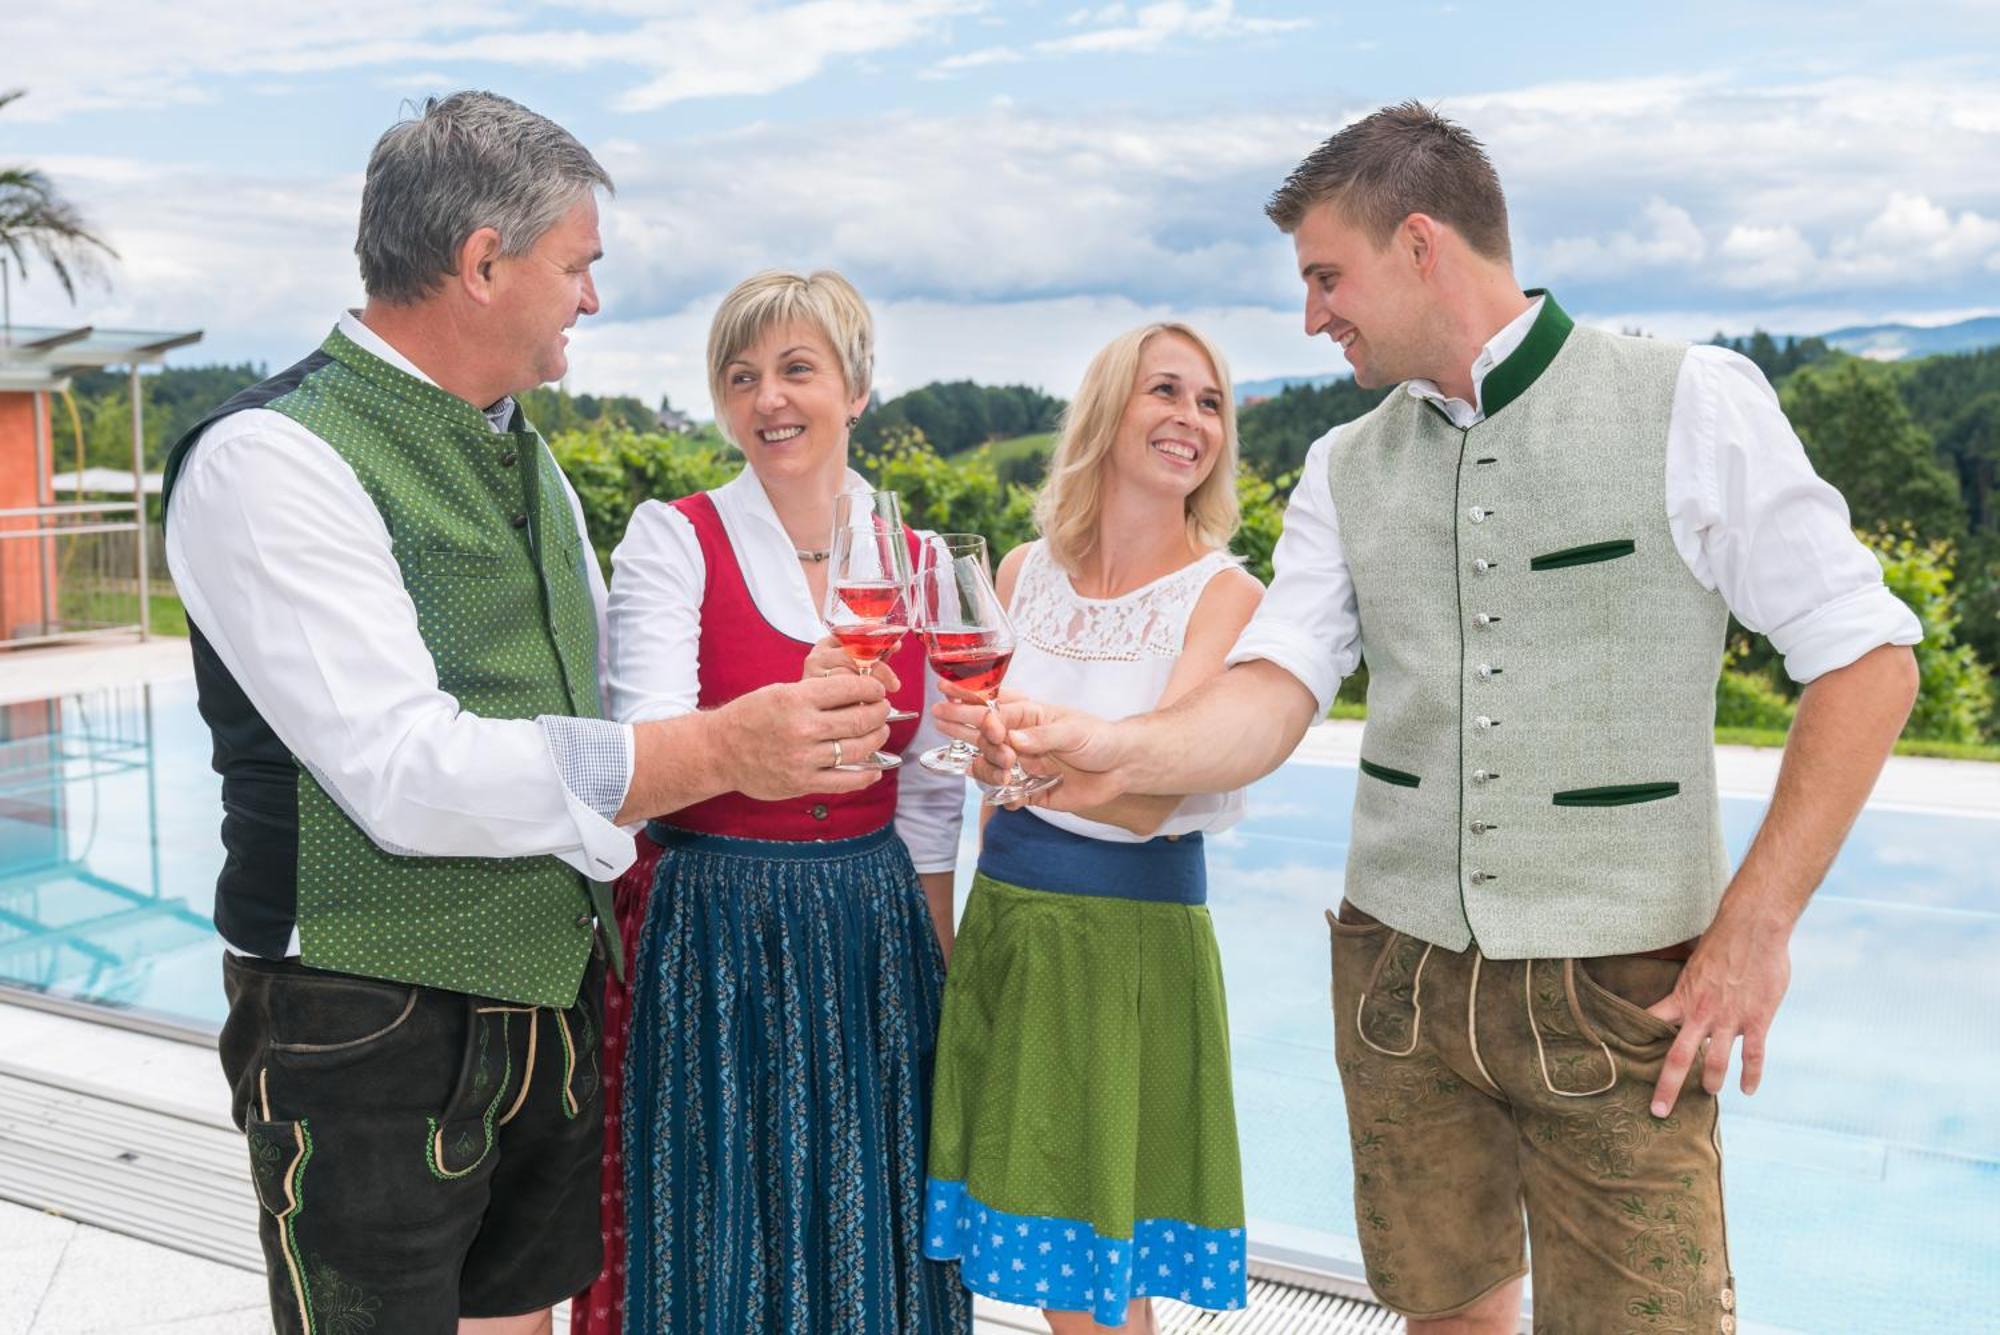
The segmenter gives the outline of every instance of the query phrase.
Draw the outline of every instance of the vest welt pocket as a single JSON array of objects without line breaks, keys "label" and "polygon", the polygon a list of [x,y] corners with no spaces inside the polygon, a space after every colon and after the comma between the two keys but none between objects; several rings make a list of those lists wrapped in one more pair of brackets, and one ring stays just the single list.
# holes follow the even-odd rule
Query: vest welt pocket
[{"label": "vest welt pocket", "polygon": [[1554,805],[1572,807],[1602,807],[1632,805],[1662,800],[1679,795],[1680,785],[1676,782],[1651,783],[1604,786],[1554,792],[1552,800]]},{"label": "vest welt pocket", "polygon": [[1632,539],[1599,542],[1560,550],[1531,558],[1529,568],[1535,572],[1560,569],[1613,560],[1635,554],[1637,544]]},{"label": "vest welt pocket", "polygon": [[497,552],[473,549],[432,546],[420,549],[416,564],[424,574],[453,577],[500,578],[505,572],[504,558]]},{"label": "vest welt pocket", "polygon": [[1414,789],[1420,786],[1420,776],[1382,766],[1363,758],[1359,763],[1360,770],[1365,774],[1392,785]]}]

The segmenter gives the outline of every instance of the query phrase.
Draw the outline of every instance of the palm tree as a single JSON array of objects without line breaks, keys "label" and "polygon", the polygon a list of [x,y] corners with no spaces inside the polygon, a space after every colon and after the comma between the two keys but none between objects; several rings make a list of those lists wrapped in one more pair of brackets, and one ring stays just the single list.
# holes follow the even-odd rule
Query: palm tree
[{"label": "palm tree", "polygon": [[[10,266],[27,278],[27,252],[33,251],[55,275],[66,296],[74,303],[76,278],[100,272],[102,256],[116,257],[115,249],[91,231],[78,208],[60,195],[45,173],[23,166],[0,167],[0,342],[11,342],[11,311]],[[21,97],[24,90],[0,93],[0,110]]]}]

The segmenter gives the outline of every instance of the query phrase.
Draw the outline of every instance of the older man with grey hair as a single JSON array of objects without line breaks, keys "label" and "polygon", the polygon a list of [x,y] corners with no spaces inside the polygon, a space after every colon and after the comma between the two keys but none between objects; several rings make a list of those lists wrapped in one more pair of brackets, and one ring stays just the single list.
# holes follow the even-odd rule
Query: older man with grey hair
[{"label": "older man with grey hair", "polygon": [[438,98],[382,136],[369,162],[356,247],[368,303],[343,315],[317,352],[225,404],[175,444],[166,468],[166,554],[189,615],[200,699],[223,784],[225,862],[214,901],[230,1009],[220,1048],[253,1166],[278,1331],[547,1332],[550,1306],[598,1272],[602,969],[622,967],[604,884],[634,860],[630,823],[733,790],[772,799],[865,786],[880,775],[830,769],[842,750],[861,755],[886,740],[884,688],[870,676],[837,676],[763,689],[717,709],[627,727],[601,718],[605,591],[575,495],[512,396],[565,374],[565,331],[599,306],[590,270],[601,254],[596,193],[612,184],[593,156],[559,125],[492,93]]}]

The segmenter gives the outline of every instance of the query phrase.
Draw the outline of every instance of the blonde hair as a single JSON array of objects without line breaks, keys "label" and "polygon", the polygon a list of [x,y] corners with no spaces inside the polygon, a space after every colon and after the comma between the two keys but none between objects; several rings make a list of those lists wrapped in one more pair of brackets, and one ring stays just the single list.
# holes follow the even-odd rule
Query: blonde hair
[{"label": "blonde hair", "polygon": [[1035,501],[1035,522],[1057,564],[1074,574],[1096,546],[1103,501],[1103,459],[1110,452],[1136,380],[1144,347],[1159,334],[1175,334],[1188,340],[1203,352],[1213,367],[1221,397],[1222,449],[1208,475],[1186,499],[1185,514],[1189,542],[1197,547],[1221,549],[1231,541],[1241,520],[1236,484],[1238,450],[1236,413],[1228,365],[1217,348],[1194,328],[1180,322],[1157,322],[1123,333],[1094,355],[1073,402],[1065,412],[1047,478]]},{"label": "blonde hair", "polygon": [[719,428],[727,433],[724,405],[726,367],[773,328],[790,323],[808,324],[821,332],[838,359],[849,398],[860,398],[871,390],[874,353],[872,320],[868,307],[856,288],[843,275],[828,269],[807,275],[781,270],[765,270],[741,282],[726,295],[712,320],[707,352],[709,385]]}]

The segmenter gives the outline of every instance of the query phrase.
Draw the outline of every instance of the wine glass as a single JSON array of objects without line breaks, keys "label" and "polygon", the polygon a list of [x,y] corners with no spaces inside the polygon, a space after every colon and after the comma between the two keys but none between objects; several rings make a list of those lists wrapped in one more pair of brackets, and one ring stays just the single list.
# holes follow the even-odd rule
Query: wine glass
[{"label": "wine glass", "polygon": [[[930,665],[946,695],[961,703],[981,703],[997,715],[995,701],[1015,648],[1014,631],[994,589],[982,543],[975,549],[928,548],[918,582],[919,625]],[[1030,775],[1017,764],[1010,771],[1009,782],[986,793],[988,805],[1005,805],[1056,785],[1061,779],[1054,775]],[[946,761],[956,759],[947,748]]]},{"label": "wine glass", "polygon": [[[921,632],[936,618],[941,607],[945,612],[947,622],[956,622],[956,599],[948,594],[949,585],[925,585],[924,571],[935,562],[949,562],[961,557],[973,558],[991,574],[986,539],[980,534],[938,533],[925,538],[920,549],[918,580],[912,606],[913,625]],[[959,776],[967,775],[980,754],[977,747],[966,741],[954,739],[947,745],[934,748],[919,755],[919,762],[933,771]]]},{"label": "wine glass", "polygon": [[[824,621],[859,673],[867,673],[875,662],[894,651],[907,633],[910,590],[909,552],[901,519],[899,496],[894,492],[850,492],[837,496],[824,604]],[[836,767],[845,770],[890,769],[902,764],[900,756],[877,750],[866,757]],[[917,715],[891,708],[890,721],[911,720]]]}]

